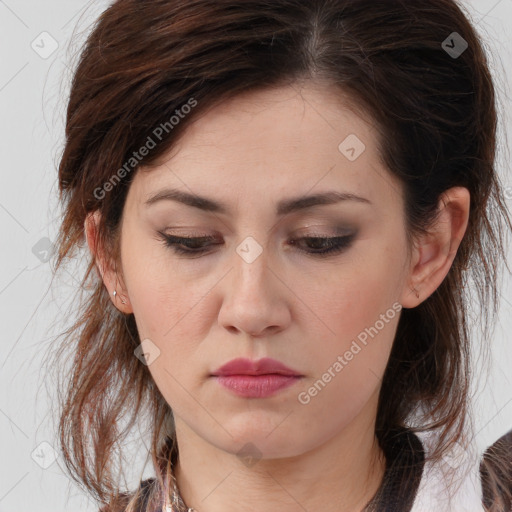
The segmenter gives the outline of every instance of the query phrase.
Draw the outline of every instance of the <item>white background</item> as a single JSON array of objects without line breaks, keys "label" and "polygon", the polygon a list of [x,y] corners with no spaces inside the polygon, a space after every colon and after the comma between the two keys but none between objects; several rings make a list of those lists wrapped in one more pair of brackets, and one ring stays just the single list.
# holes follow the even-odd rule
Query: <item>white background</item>
[{"label": "white background", "polygon": [[[0,275],[0,309],[2,316],[0,346],[0,512],[24,512],[97,511],[97,507],[70,480],[64,471],[61,456],[45,469],[37,461],[51,462],[52,445],[57,447],[50,405],[55,401],[46,394],[47,381],[42,365],[42,358],[57,333],[61,332],[68,298],[78,287],[77,274],[50,286],[52,271],[51,262],[43,263],[32,250],[44,237],[54,241],[58,223],[56,167],[64,139],[64,120],[72,60],[90,25],[109,3],[105,1],[61,0],[0,0],[0,143],[1,153],[0,222],[2,243]],[[489,377],[482,373],[475,399],[477,443],[482,449],[512,427],[512,345],[510,335],[512,327],[512,289],[510,276],[505,275],[500,320],[495,330],[493,354],[494,362]],[[500,95],[503,124],[500,128],[502,150],[512,144],[510,86],[512,79],[512,0],[473,0],[464,3],[486,45]],[[31,47],[32,41],[40,41],[42,32],[47,32],[58,42],[58,49],[47,58],[43,58]],[[510,154],[501,151],[499,169],[512,207],[512,177],[510,173]],[[139,470],[145,456],[144,446],[138,444],[133,457],[139,458],[134,466]],[[140,476],[136,470],[131,477],[133,486]]]}]

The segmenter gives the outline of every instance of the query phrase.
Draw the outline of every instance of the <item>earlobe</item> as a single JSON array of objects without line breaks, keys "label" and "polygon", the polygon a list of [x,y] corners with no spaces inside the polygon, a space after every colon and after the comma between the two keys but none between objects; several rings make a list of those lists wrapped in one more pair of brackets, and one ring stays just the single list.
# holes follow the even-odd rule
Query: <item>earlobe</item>
[{"label": "earlobe", "polygon": [[428,233],[420,237],[415,244],[409,277],[405,288],[402,293],[402,304],[404,308],[411,308],[415,307],[431,295],[439,286],[448,274],[467,227],[469,217],[470,199],[469,191],[462,187],[455,187],[442,194],[438,204],[438,216]]}]

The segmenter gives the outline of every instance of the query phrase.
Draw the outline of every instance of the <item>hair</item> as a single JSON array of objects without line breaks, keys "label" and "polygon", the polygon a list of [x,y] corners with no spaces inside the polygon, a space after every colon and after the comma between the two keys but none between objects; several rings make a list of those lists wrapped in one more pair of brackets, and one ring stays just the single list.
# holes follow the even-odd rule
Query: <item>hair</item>
[{"label": "hair", "polygon": [[[433,225],[441,193],[454,186],[467,187],[471,196],[468,226],[447,276],[435,291],[415,308],[402,310],[380,393],[374,433],[389,462],[396,448],[397,431],[436,432],[437,440],[428,456],[435,463],[470,431],[469,397],[471,370],[469,316],[472,296],[479,306],[483,347],[489,347],[490,327],[498,310],[500,265],[506,262],[504,236],[512,227],[496,165],[498,101],[484,47],[466,14],[454,0],[411,1],[332,0],[116,0],[99,16],[83,47],[72,80],[66,116],[65,142],[58,170],[59,189],[64,211],[58,236],[56,270],[84,246],[84,220],[90,212],[101,212],[96,240],[115,267],[121,269],[119,247],[120,222],[129,185],[140,167],[149,170],[168,154],[188,125],[215,106],[238,94],[306,82],[328,85],[349,100],[352,109],[371,121],[378,133],[378,146],[383,164],[403,185],[407,237],[410,244]],[[149,489],[150,503],[157,504],[170,485],[171,453],[177,450],[172,411],[155,384],[148,369],[133,355],[140,342],[133,314],[122,314],[112,303],[91,255],[84,273],[77,320],[64,333],[56,358],[68,350],[73,356],[72,366],[64,375],[58,435],[67,468],[76,481],[111,510],[132,510],[140,494],[119,493],[114,455],[138,421],[146,420],[151,434],[151,454],[156,476]],[[469,45],[460,55],[449,55],[442,43],[456,31]],[[159,142],[141,158],[132,156],[150,140]],[[470,294],[469,279],[478,293]]]}]

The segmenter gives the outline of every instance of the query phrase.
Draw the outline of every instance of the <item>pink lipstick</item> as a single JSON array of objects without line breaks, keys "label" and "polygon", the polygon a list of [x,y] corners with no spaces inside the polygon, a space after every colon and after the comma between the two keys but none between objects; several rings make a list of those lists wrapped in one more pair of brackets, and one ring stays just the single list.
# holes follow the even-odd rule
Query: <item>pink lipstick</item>
[{"label": "pink lipstick", "polygon": [[300,373],[288,367],[279,361],[269,358],[264,358],[257,361],[253,361],[245,358],[237,358],[222,366],[211,374],[219,383],[239,396],[250,398],[265,398],[273,395],[278,391],[288,387],[299,381],[303,377]]}]

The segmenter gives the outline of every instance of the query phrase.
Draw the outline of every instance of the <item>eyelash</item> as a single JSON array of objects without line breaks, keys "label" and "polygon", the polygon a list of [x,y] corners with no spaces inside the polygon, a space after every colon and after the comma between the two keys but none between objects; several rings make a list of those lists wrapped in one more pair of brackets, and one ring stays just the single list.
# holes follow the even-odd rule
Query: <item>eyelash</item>
[{"label": "eyelash", "polygon": [[[208,248],[203,247],[197,248],[190,248],[189,244],[193,245],[199,243],[215,240],[214,236],[196,237],[181,237],[169,235],[159,232],[166,247],[171,248],[176,254],[188,256],[200,255],[208,252]],[[349,235],[332,237],[304,237],[291,241],[291,245],[296,245],[296,242],[302,240],[320,242],[324,245],[327,245],[327,248],[319,251],[313,251],[303,250],[306,254],[319,257],[337,254],[349,248],[356,234]],[[221,244],[212,244],[216,246]],[[182,248],[184,246],[189,248]]]}]

